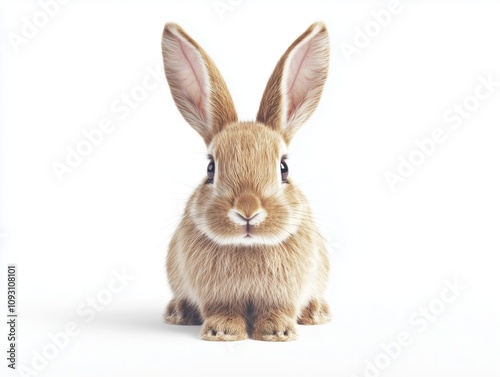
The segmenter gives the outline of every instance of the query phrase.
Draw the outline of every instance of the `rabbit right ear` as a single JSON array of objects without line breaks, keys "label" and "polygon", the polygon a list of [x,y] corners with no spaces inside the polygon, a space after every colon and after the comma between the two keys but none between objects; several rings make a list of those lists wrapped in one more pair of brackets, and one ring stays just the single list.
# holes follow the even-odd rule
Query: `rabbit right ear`
[{"label": "rabbit right ear", "polygon": [[237,114],[232,99],[225,82],[214,63],[201,47],[186,33],[177,25],[173,23],[167,23],[164,29],[162,43],[162,48],[165,72],[174,100],[179,110],[185,119],[202,137],[208,146],[213,136],[222,129],[225,124],[237,122]]},{"label": "rabbit right ear", "polygon": [[281,132],[287,144],[295,133],[308,119],[317,107],[327,75],[329,64],[329,41],[326,27],[321,21],[313,24],[298,38],[292,44],[278,62],[266,86],[257,116],[257,120],[269,126],[273,129]]}]

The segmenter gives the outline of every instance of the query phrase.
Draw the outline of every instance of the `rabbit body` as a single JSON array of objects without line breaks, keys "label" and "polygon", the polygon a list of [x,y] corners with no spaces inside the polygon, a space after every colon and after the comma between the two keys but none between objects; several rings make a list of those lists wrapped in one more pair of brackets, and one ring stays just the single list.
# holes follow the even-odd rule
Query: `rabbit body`
[{"label": "rabbit body", "polygon": [[175,24],[166,24],[163,40],[163,51],[166,73],[175,102],[183,116],[205,141],[210,160],[207,176],[199,185],[187,203],[183,218],[170,243],[167,258],[167,277],[174,296],[165,311],[165,321],[176,324],[203,324],[201,338],[208,340],[240,340],[249,337],[260,340],[283,341],[296,339],[296,324],[319,324],[330,320],[329,307],[322,297],[327,286],[329,271],[329,261],[324,242],[313,220],[309,205],[305,197],[288,176],[288,168],[285,161],[288,144],[295,132],[307,119],[317,106],[328,68],[328,40],[325,25],[316,22],[293,43],[279,62],[268,84],[255,122],[239,122],[227,87],[214,64],[197,43]]}]

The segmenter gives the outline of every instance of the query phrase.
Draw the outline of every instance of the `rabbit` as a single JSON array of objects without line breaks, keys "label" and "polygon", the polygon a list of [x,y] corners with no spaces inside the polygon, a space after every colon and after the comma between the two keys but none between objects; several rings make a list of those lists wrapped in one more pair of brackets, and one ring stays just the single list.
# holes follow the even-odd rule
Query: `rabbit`
[{"label": "rabbit", "polygon": [[207,173],[188,201],[181,221],[170,242],[166,264],[168,281],[174,296],[165,309],[164,318],[167,323],[183,325],[201,325],[201,339],[216,341],[234,341],[248,338],[267,341],[289,341],[297,338],[297,324],[309,325],[327,323],[330,319],[330,309],[323,296],[329,278],[329,260],[325,244],[313,220],[309,204],[288,173],[287,148],[294,134],[308,119],[317,107],[327,76],[329,64],[329,39],[325,23],[319,22],[313,24],[291,44],[277,64],[266,86],[255,121],[239,121],[230,93],[217,67],[203,49],[178,24],[166,23],[162,39],[162,52],[166,76],[175,104],[184,118],[202,137],[207,147],[208,161]]}]

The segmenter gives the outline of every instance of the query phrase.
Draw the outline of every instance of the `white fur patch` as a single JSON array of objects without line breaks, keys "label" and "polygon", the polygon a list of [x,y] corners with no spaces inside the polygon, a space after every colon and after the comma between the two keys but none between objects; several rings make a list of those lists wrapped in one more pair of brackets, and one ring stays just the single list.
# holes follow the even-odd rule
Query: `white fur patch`
[{"label": "white fur patch", "polygon": [[261,223],[267,216],[267,212],[264,209],[260,208],[257,212],[252,215],[249,219],[246,219],[238,210],[234,209],[230,209],[228,212],[228,216],[235,224],[244,226],[248,224],[253,225],[257,225]]}]

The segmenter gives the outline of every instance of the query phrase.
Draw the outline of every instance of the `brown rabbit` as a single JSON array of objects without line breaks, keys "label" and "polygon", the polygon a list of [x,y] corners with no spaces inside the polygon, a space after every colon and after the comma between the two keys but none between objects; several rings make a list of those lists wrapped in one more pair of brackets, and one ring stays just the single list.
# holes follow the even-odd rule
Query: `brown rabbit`
[{"label": "brown rabbit", "polygon": [[279,61],[266,87],[255,122],[239,122],[230,93],[215,64],[200,46],[176,24],[168,23],[163,31],[162,48],[166,76],[175,102],[184,119],[204,138],[210,159],[206,176],[188,201],[183,218],[170,243],[167,261],[168,280],[175,296],[165,310],[165,320],[170,323],[190,325],[203,324],[201,336],[207,340],[238,340],[249,338],[271,341],[288,341],[296,338],[296,324],[318,324],[327,322],[330,317],[328,305],[322,297],[328,281],[329,263],[324,242],[314,223],[307,200],[289,177],[286,159],[287,147],[296,131],[306,122],[318,105],[329,67],[329,43],[327,29],[323,23],[314,23],[291,45]]}]

